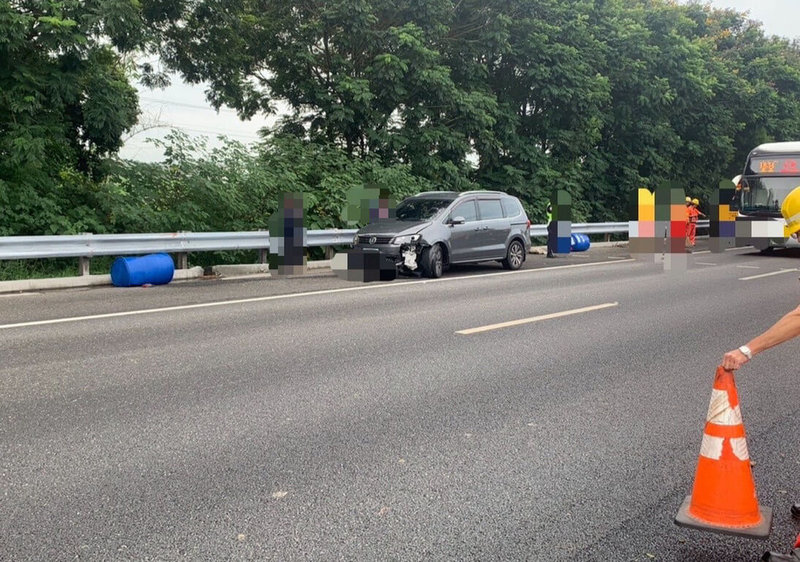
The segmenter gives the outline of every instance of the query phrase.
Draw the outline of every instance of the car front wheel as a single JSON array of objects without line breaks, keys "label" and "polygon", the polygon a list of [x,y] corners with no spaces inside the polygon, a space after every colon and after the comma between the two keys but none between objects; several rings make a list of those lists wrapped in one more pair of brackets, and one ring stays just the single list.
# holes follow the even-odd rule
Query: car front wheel
[{"label": "car front wheel", "polygon": [[506,258],[502,262],[503,268],[510,270],[519,270],[524,260],[524,254],[525,250],[523,244],[518,240],[513,240],[509,245]]},{"label": "car front wheel", "polygon": [[431,278],[438,278],[442,276],[444,267],[444,262],[441,247],[437,244],[423,250],[421,264],[425,276]]}]

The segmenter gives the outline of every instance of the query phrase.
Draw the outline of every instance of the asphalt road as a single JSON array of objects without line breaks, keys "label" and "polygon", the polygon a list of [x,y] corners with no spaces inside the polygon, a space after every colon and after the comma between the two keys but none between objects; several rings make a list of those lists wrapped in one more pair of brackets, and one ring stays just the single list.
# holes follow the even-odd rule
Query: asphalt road
[{"label": "asphalt road", "polygon": [[[356,284],[328,276],[287,279],[210,280],[141,289],[98,288],[0,297],[0,560],[651,560],[698,561],[756,560],[764,548],[786,549],[800,528],[789,516],[789,503],[800,499],[800,408],[796,342],[766,352],[736,375],[760,503],[775,508],[774,532],[766,543],[678,528],[671,521],[691,487],[715,369],[724,352],[747,341],[798,303],[798,255],[781,253],[769,258],[743,251],[689,256],[689,270],[665,272],[653,259],[625,260],[625,250],[608,250],[554,261],[534,256],[523,271],[506,273],[493,266],[458,269],[437,281],[406,279],[384,284]],[[459,332],[520,319],[527,322],[473,333]]]}]

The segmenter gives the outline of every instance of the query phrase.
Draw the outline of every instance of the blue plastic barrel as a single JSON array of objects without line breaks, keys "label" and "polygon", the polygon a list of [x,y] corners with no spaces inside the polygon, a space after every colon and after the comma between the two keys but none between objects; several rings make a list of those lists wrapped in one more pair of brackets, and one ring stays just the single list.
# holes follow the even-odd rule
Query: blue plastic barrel
[{"label": "blue plastic barrel", "polygon": [[121,257],[114,260],[111,269],[111,278],[113,285],[120,287],[140,286],[147,284],[155,285],[168,283],[172,280],[174,273],[174,263],[171,256],[165,253],[159,253],[136,257]]},{"label": "blue plastic barrel", "polygon": [[588,250],[590,246],[590,240],[588,235],[580,233],[576,233],[571,235],[571,251],[580,252]]}]

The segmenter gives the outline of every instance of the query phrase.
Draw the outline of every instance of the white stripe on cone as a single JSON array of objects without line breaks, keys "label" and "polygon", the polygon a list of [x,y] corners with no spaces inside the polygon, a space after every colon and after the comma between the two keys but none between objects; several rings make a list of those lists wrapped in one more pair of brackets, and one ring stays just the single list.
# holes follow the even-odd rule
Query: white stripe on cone
[{"label": "white stripe on cone", "polygon": [[736,408],[731,408],[727,392],[713,388],[706,421],[717,425],[728,426],[732,426],[739,425],[743,423],[740,409],[738,404]]},{"label": "white stripe on cone", "polygon": [[[704,433],[701,445],[700,456],[715,460],[721,459],[723,445],[725,439],[721,437],[710,436]],[[740,461],[745,461],[750,459],[745,437],[730,438],[731,447],[734,454]]]},{"label": "white stripe on cone", "polygon": [[741,437],[739,438],[730,438],[732,448],[735,455],[739,460],[744,461],[750,459],[745,437]]},{"label": "white stripe on cone", "polygon": [[719,460],[721,457],[724,438],[711,436],[704,434],[702,440],[700,454],[700,456],[715,460]]},{"label": "white stripe on cone", "polygon": [[[740,409],[738,405],[734,408],[731,407],[727,391],[712,389],[712,394],[707,415],[707,422],[722,426],[735,426],[743,423]],[[701,445],[700,456],[715,460],[720,460],[725,438],[712,436],[704,433]],[[750,459],[745,437],[729,438],[733,453],[739,460],[744,461]]]}]

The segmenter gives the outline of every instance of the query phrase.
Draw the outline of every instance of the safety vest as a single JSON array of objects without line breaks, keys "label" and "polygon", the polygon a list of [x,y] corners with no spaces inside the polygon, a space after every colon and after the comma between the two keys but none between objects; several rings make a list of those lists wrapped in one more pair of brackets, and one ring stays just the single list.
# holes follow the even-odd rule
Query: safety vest
[{"label": "safety vest", "polygon": [[696,207],[691,207],[688,211],[688,221],[691,223],[697,223],[699,218],[699,211]]}]

